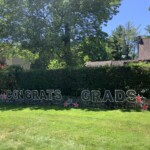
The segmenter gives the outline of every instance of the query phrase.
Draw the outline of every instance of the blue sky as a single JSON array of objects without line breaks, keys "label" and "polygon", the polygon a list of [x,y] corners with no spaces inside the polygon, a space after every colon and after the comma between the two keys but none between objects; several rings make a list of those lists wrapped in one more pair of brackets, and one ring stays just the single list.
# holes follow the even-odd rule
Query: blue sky
[{"label": "blue sky", "polygon": [[150,0],[122,0],[122,3],[119,9],[119,13],[115,16],[114,15],[113,19],[108,22],[106,27],[103,27],[103,31],[107,32],[110,36],[112,30],[113,30],[119,25],[125,25],[129,20],[135,27],[139,27],[139,31],[141,35],[145,35],[148,33],[145,31],[145,27],[148,25],[150,25],[150,11],[148,9],[150,6]]}]

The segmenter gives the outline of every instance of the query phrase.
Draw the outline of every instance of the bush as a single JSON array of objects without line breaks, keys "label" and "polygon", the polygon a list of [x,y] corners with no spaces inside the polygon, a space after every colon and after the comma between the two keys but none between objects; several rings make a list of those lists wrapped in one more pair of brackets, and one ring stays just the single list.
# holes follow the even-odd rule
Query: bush
[{"label": "bush", "polygon": [[[22,89],[27,90],[25,89],[34,90],[59,89],[61,90],[63,95],[75,96],[79,96],[80,95],[80,91],[84,89],[95,90],[101,90],[102,94],[105,90],[110,90],[113,94],[115,89],[121,89],[126,91],[130,89],[135,89],[138,93],[144,92],[145,96],[150,97],[150,68],[143,68],[135,66],[136,67],[109,67],[91,68],[69,69],[47,70],[35,70],[25,71],[18,69],[12,70],[0,72],[0,77],[1,89],[3,88],[8,89],[13,88]],[[11,88],[10,84],[11,80],[13,85]]]},{"label": "bush", "polygon": [[23,73],[23,68],[19,66],[14,66],[16,65],[7,67],[4,69],[0,71],[0,89],[3,90],[11,89],[12,90],[18,88],[17,85],[17,81],[18,77],[21,73],[22,71]]},{"label": "bush", "polygon": [[132,67],[136,66],[139,67],[150,67],[150,62],[131,62],[127,64],[127,66]]}]

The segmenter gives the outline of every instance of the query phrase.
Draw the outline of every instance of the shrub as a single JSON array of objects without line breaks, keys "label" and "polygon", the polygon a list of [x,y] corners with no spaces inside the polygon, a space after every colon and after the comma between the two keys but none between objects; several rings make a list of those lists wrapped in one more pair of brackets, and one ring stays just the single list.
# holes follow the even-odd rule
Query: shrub
[{"label": "shrub", "polygon": [[68,69],[48,70],[36,70],[24,71],[20,69],[12,69],[1,72],[0,73],[0,78],[1,88],[9,89],[10,87],[10,81],[14,81],[12,83],[13,85],[14,83],[13,88],[21,89],[38,90],[55,89],[59,89],[61,90],[63,95],[75,96],[79,96],[81,90],[85,89],[94,90],[101,90],[102,94],[105,90],[110,90],[113,94],[115,89],[121,89],[127,91],[125,90],[133,89],[137,91],[138,93],[142,93],[142,92],[146,95],[144,96],[150,97],[150,68],[144,67],[140,67],[134,66],[136,67],[111,67],[89,68]]},{"label": "shrub", "polygon": [[59,69],[67,67],[66,66],[65,62],[61,62],[61,63],[56,59],[55,59],[51,61],[50,62],[48,66],[48,69]]}]

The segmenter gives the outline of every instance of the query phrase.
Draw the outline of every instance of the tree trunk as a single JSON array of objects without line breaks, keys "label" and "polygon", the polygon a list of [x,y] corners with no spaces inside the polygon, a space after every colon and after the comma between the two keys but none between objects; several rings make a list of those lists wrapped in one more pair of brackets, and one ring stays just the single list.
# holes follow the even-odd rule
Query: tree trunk
[{"label": "tree trunk", "polygon": [[69,23],[66,23],[65,26],[65,33],[63,41],[64,43],[64,59],[66,63],[67,67],[70,66],[72,66],[72,56],[70,46],[70,32]]}]

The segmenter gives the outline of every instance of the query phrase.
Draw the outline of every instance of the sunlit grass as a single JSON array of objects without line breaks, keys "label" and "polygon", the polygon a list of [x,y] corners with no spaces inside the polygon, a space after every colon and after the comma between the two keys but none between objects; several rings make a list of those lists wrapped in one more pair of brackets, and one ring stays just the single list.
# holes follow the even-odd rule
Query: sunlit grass
[{"label": "sunlit grass", "polygon": [[19,107],[19,109],[11,107],[8,108],[3,106],[0,112],[0,150],[40,150],[121,150],[150,150],[150,111],[136,112],[135,111],[129,112],[124,112],[120,110],[115,110],[109,111],[101,110],[91,111],[93,110],[71,109],[68,110],[64,109],[52,108],[47,109],[41,108],[31,108]]}]

